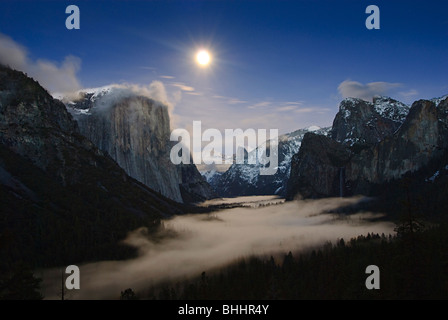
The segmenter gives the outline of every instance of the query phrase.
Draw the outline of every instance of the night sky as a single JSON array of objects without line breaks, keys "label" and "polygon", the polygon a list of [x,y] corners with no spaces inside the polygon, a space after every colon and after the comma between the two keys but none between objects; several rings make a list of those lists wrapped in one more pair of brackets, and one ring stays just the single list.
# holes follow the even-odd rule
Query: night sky
[{"label": "night sky", "polygon": [[[67,72],[74,89],[103,86],[114,83],[147,86],[155,81],[162,83],[169,101],[174,106],[172,126],[181,127],[191,126],[193,120],[201,120],[204,127],[225,128],[278,128],[281,134],[312,125],[325,126],[331,125],[339,103],[346,96],[368,97],[376,94],[389,96],[409,104],[418,99],[438,97],[448,93],[448,1],[341,1],[90,1],[1,1],[0,5],[0,58],[12,60],[11,47],[23,54],[21,65],[31,75],[45,85],[45,78],[40,79],[42,67],[47,75],[54,71],[63,78]],[[80,30],[68,30],[65,26],[67,15],[64,8],[74,3],[80,8]],[[380,10],[380,30],[368,30],[364,24],[368,16],[365,12],[367,5],[376,4]],[[211,56],[211,64],[201,68],[194,59],[198,49],[207,49]],[[53,92],[60,90],[57,84],[65,82],[62,78],[52,87],[47,88]]]}]

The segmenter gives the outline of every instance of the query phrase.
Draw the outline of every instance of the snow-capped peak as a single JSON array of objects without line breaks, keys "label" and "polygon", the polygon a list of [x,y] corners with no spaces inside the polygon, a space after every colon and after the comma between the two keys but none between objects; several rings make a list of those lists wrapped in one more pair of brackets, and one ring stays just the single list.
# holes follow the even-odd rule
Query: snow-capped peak
[{"label": "snow-capped peak", "polygon": [[357,103],[361,101],[365,101],[365,100],[358,98],[350,97],[346,97],[348,98],[345,98],[341,101],[340,106],[343,106],[347,104],[347,103],[351,103],[352,104]]},{"label": "snow-capped peak", "polygon": [[378,96],[373,98],[373,104],[375,111],[383,117],[394,121],[403,122],[409,112],[410,107],[408,105],[389,97],[383,96]]},{"label": "snow-capped peak", "polygon": [[321,129],[321,127],[313,125],[305,129],[311,132],[313,132]]},{"label": "snow-capped peak", "polygon": [[79,90],[78,93],[90,94],[92,95],[91,99],[95,99],[111,92],[116,86],[112,85],[107,85],[105,86],[104,86],[96,88],[87,88]]},{"label": "snow-capped peak", "polygon": [[446,95],[445,95],[441,97],[431,99],[432,103],[433,101],[436,106],[437,108],[441,102],[447,98],[448,98],[448,94]]}]

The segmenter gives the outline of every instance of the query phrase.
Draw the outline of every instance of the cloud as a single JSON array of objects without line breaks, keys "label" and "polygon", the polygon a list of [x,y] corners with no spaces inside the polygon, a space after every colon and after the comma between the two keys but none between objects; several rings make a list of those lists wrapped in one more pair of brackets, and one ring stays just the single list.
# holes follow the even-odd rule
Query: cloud
[{"label": "cloud", "polygon": [[289,105],[301,105],[305,102],[303,101],[289,101],[291,102],[287,102],[284,104]]},{"label": "cloud", "polygon": [[345,98],[349,97],[358,98],[368,101],[372,101],[373,96],[378,96],[387,95],[391,90],[401,86],[401,83],[377,82],[372,82],[365,84],[355,81],[345,80],[338,86],[338,90],[341,95]]},{"label": "cloud", "polygon": [[223,100],[226,100],[226,104],[227,103],[231,105],[241,104],[248,103],[248,101],[237,98],[219,95],[212,95],[211,98]]},{"label": "cloud", "polygon": [[195,89],[193,87],[185,85],[184,83],[176,82],[175,83],[171,83],[170,85],[178,88],[182,90],[182,91],[186,91],[189,92],[195,91]]},{"label": "cloud", "polygon": [[419,94],[417,90],[414,89],[410,89],[412,90],[401,92],[399,92],[400,95],[405,98],[411,98]]},{"label": "cloud", "polygon": [[[278,203],[283,201],[277,197],[256,197],[259,202],[253,203],[254,196],[244,203],[250,208],[237,208],[218,211],[208,214],[178,216],[164,222],[167,234],[172,234],[156,241],[148,236],[146,230],[141,228],[129,234],[124,242],[137,248],[140,254],[137,258],[124,261],[105,261],[80,265],[81,289],[70,292],[73,299],[118,299],[121,290],[131,288],[138,293],[152,286],[168,281],[174,282],[225,266],[240,258],[255,255],[268,257],[277,253],[299,252],[322,245],[328,241],[334,242],[341,238],[347,240],[360,234],[377,233],[393,234],[393,223],[378,220],[368,221],[374,215],[367,213],[346,216],[325,213],[329,210],[357,202],[359,198],[339,198],[315,200],[295,201],[269,206],[256,206],[268,203]],[[44,294],[47,299],[56,299],[60,288],[60,269],[56,270],[46,270],[42,273]]]},{"label": "cloud", "polygon": [[147,70],[156,71],[157,69],[157,68],[149,66],[143,66],[139,68]]},{"label": "cloud", "polygon": [[[163,83],[159,81],[152,81],[148,86],[128,83],[120,84],[111,84],[104,87],[105,88],[109,88],[110,92],[100,98],[103,103],[105,99],[115,100],[113,101],[128,97],[137,95],[146,97],[158,101],[167,106],[171,106],[171,102],[169,101],[165,87]],[[88,92],[94,89],[81,89],[80,92]],[[104,103],[104,105],[110,105],[110,103]]]},{"label": "cloud", "polygon": [[[187,129],[192,126],[193,121],[202,121],[203,127],[219,129],[223,135],[225,129],[235,129],[240,128],[244,130],[251,128],[256,129],[279,129],[279,134],[283,134],[314,125],[318,125],[324,127],[331,125],[332,118],[330,119],[329,114],[334,110],[315,105],[310,105],[297,99],[289,102],[285,101],[275,101],[271,100],[257,101],[248,100],[243,97],[227,96],[211,93],[203,92],[202,96],[185,94],[183,91],[182,102],[177,104],[174,113],[176,117],[176,128],[183,128]],[[228,103],[232,98],[241,101],[248,101],[245,103]],[[174,89],[180,91],[180,89],[170,86],[166,86],[169,93]],[[276,110],[285,106],[285,110]],[[291,106],[296,108],[293,110],[289,110]]]},{"label": "cloud", "polygon": [[202,94],[198,92],[192,92],[189,91],[185,92],[186,94],[196,96],[201,96]]},{"label": "cloud", "polygon": [[251,109],[265,108],[271,106],[271,102],[267,101],[262,101],[264,102],[260,102],[249,106],[248,108]]},{"label": "cloud", "polygon": [[308,113],[315,112],[321,109],[313,108],[300,108],[293,111],[296,113]]},{"label": "cloud", "polygon": [[[108,91],[108,93],[104,95],[100,95],[96,103],[96,110],[101,111],[106,110],[111,107],[121,100],[127,98],[135,96],[143,96],[159,102],[161,107],[166,107],[170,116],[170,120],[172,119],[174,107],[179,98],[174,94],[171,95],[172,99],[169,99],[164,84],[158,80],[152,82],[148,85],[141,85],[128,83],[120,84],[112,84],[98,88],[88,88],[82,89],[69,96],[55,96],[62,100],[79,99],[79,94],[83,92],[95,92]],[[172,122],[170,121],[170,125],[173,126]]]},{"label": "cloud", "polygon": [[161,75],[160,78],[169,79],[173,79],[176,77],[172,76],[166,75]]},{"label": "cloud", "polygon": [[300,106],[302,106],[304,102],[302,101],[291,101],[287,102],[281,103],[279,107],[274,108],[274,111],[279,112],[286,112],[293,111],[297,112],[297,110],[301,110]]},{"label": "cloud", "polygon": [[[165,87],[163,83],[159,81],[152,81],[149,86],[148,88],[149,92],[149,96],[156,100],[157,100],[167,105],[168,105],[169,109],[173,107],[173,106],[168,99]],[[141,91],[141,89],[137,89],[137,91]],[[135,87],[139,88],[138,86]]]},{"label": "cloud", "polygon": [[298,107],[293,105],[292,105],[289,105],[285,106],[276,108],[276,111],[279,112],[283,112],[292,111],[296,109]]},{"label": "cloud", "polygon": [[242,100],[234,98],[232,98],[230,99],[226,102],[233,105],[234,104],[238,104],[247,103],[247,101]]},{"label": "cloud", "polygon": [[77,77],[77,73],[80,69],[81,61],[78,57],[68,56],[60,63],[52,62],[40,59],[33,61],[29,58],[27,49],[16,42],[12,38],[0,33],[0,63],[21,71],[26,73],[35,79],[44,87],[52,93],[58,92],[67,93],[77,91],[82,87]]}]

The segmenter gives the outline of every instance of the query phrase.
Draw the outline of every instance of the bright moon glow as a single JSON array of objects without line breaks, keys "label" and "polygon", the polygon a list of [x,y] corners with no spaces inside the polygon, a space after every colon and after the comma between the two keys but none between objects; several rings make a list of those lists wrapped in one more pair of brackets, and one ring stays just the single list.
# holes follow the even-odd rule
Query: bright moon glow
[{"label": "bright moon glow", "polygon": [[202,50],[198,52],[196,56],[196,59],[199,65],[203,66],[207,66],[210,62],[211,58],[209,53],[205,50]]}]

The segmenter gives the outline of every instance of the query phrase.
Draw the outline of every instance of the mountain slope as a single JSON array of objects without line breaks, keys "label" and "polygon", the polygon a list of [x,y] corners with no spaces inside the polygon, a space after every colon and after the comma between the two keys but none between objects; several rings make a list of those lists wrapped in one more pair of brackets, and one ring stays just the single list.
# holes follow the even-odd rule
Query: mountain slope
[{"label": "mountain slope", "polygon": [[33,266],[45,266],[72,263],[95,259],[123,257],[130,250],[118,245],[119,240],[125,237],[127,232],[137,227],[146,226],[152,231],[158,227],[160,218],[184,212],[184,207],[166,198],[131,178],[106,154],[95,147],[93,143],[80,134],[76,123],[61,102],[52,98],[38,83],[19,72],[0,66],[0,196],[1,209],[0,219],[1,267],[22,259]]},{"label": "mountain slope", "polygon": [[344,173],[343,168],[350,159],[351,153],[346,147],[334,140],[326,136],[316,134],[311,132],[305,134],[299,152],[293,156],[291,163],[291,174],[287,184],[286,198],[291,200],[297,197],[297,193],[299,198],[318,198],[326,196],[336,196],[343,195],[345,190],[340,183],[341,177]]}]

